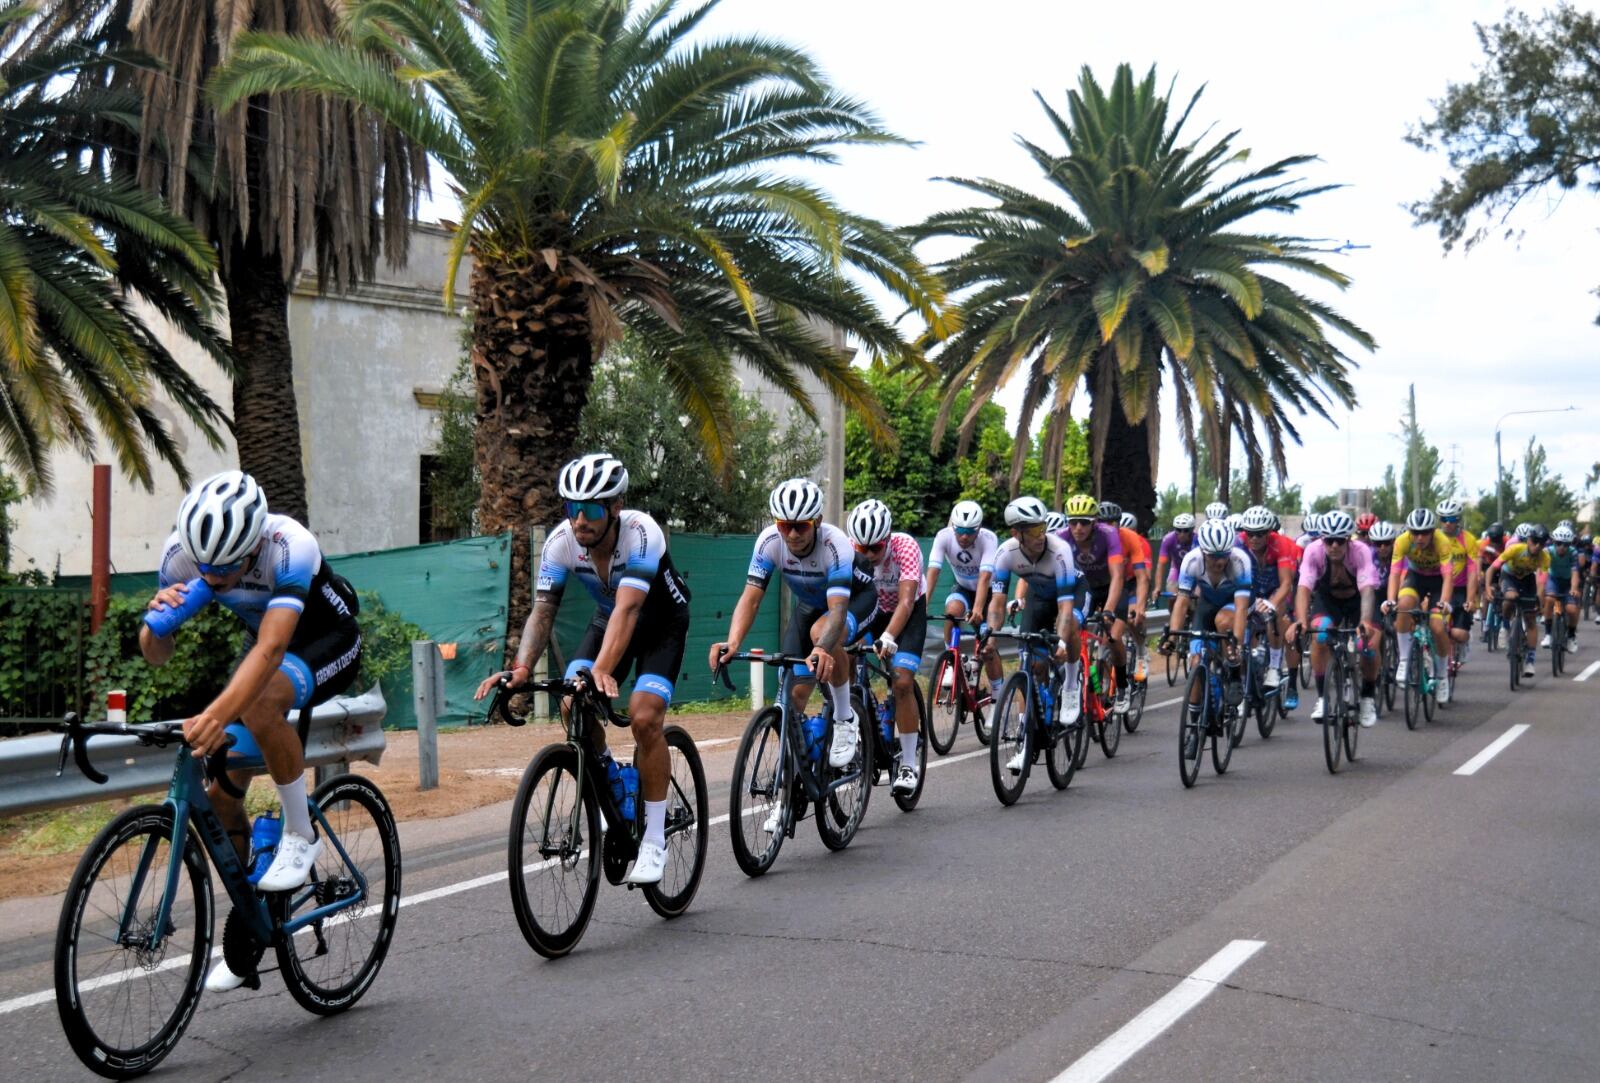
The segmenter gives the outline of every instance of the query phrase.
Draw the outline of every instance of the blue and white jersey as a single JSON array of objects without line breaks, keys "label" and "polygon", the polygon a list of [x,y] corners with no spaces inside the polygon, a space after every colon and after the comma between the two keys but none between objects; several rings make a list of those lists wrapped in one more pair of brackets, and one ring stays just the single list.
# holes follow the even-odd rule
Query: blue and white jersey
[{"label": "blue and white jersey", "polygon": [[1239,599],[1248,600],[1252,594],[1253,562],[1249,554],[1236,545],[1229,553],[1227,564],[1221,575],[1214,580],[1208,576],[1205,553],[1197,547],[1184,556],[1178,576],[1179,591],[1220,607],[1234,604]]},{"label": "blue and white jersey", "polygon": [[1053,590],[1058,604],[1071,604],[1077,591],[1078,575],[1071,544],[1054,535],[1046,533],[1044,548],[1037,560],[1031,560],[1023,551],[1019,539],[1013,537],[1000,545],[995,558],[992,578],[994,591],[999,598],[1008,594],[1010,580],[1013,575],[1028,582],[1030,591],[1046,592]]},{"label": "blue and white jersey", "polygon": [[801,557],[791,553],[775,525],[769,525],[757,538],[747,574],[747,583],[767,590],[774,572],[779,573],[801,605],[812,610],[826,610],[829,599],[838,597],[849,598],[856,589],[853,548],[845,532],[827,522],[818,525],[811,549]]},{"label": "blue and white jersey", "polygon": [[972,545],[962,549],[953,527],[947,526],[939,531],[933,543],[929,560],[929,569],[939,569],[948,564],[958,584],[970,591],[975,591],[982,572],[993,572],[999,542],[995,533],[987,528],[979,528]]},{"label": "blue and white jersey", "polygon": [[[268,609],[290,608],[301,616],[294,635],[298,641],[331,629],[354,616],[346,598],[335,588],[315,538],[301,523],[285,515],[268,515],[264,540],[237,586],[216,595],[216,600],[243,620],[253,635]],[[167,540],[158,574],[160,588],[200,577],[198,566],[183,550],[175,531]]]},{"label": "blue and white jersey", "polygon": [[647,594],[640,620],[673,615],[672,610],[682,610],[677,616],[686,619],[689,592],[672,564],[663,532],[655,521],[643,512],[625,509],[620,512],[616,547],[604,577],[597,571],[589,551],[577,542],[569,521],[565,520],[549,535],[542,550],[535,592],[559,600],[570,578],[576,578],[596,602],[599,620],[607,619],[615,608],[617,591],[626,585]]}]

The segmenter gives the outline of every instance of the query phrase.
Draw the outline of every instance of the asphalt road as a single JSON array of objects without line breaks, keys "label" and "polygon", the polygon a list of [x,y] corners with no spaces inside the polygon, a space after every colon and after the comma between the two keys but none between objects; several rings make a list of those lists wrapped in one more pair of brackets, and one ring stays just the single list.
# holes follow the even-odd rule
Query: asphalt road
[{"label": "asphalt road", "polygon": [[[383,974],[356,1010],[326,1021],[304,1014],[269,974],[261,991],[206,996],[181,1046],[157,1074],[180,1079],[751,1079],[880,1078],[1021,1080],[1110,1079],[1423,1080],[1590,1080],[1600,1078],[1600,783],[1600,679],[1574,680],[1598,655],[1587,645],[1559,681],[1545,672],[1513,697],[1500,655],[1476,654],[1462,675],[1459,701],[1415,733],[1392,714],[1362,736],[1359,762],[1330,777],[1305,705],[1265,743],[1252,730],[1221,778],[1206,764],[1196,789],[1182,789],[1176,767],[1176,706],[1155,708],[1109,763],[1097,748],[1064,794],[1036,772],[1018,806],[1000,808],[970,731],[931,771],[919,809],[902,815],[881,787],[852,846],[830,854],[805,822],[764,878],[746,879],[731,860],[726,823],[713,829],[706,876],[689,914],[664,923],[635,894],[603,884],[595,918],[575,954],[553,963],[536,958],[518,934],[502,880],[405,908]],[[85,1077],[63,1040],[52,1000],[18,1008],[19,998],[50,990],[51,907],[0,910],[0,1079],[34,1081]],[[409,896],[503,871],[507,805],[448,821],[405,826],[405,893]],[[1529,727],[1472,775],[1455,773],[1516,723]],[[713,814],[726,812],[726,785],[713,785]],[[1175,699],[1157,675],[1150,701]]]}]

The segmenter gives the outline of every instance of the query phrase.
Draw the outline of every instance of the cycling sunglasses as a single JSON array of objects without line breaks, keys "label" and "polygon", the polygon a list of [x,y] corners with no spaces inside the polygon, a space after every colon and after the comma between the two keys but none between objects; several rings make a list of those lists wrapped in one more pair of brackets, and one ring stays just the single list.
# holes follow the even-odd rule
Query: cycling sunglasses
[{"label": "cycling sunglasses", "polygon": [[781,520],[775,520],[775,527],[781,533],[787,535],[794,535],[803,534],[813,527],[813,520]]},{"label": "cycling sunglasses", "polygon": [[1068,518],[1068,525],[1094,525],[1098,520],[1088,517]]},{"label": "cycling sunglasses", "polygon": [[1424,530],[1411,529],[1408,531],[1413,537],[1422,538],[1433,534],[1434,530],[1431,528]]},{"label": "cycling sunglasses", "polygon": [[1246,530],[1245,533],[1249,538],[1266,538],[1273,532],[1269,530]]},{"label": "cycling sunglasses", "polygon": [[568,519],[575,520],[581,516],[591,521],[598,521],[604,519],[607,514],[607,508],[604,503],[597,501],[569,501],[564,502]]},{"label": "cycling sunglasses", "polygon": [[1351,539],[1347,537],[1323,537],[1323,541],[1325,545],[1348,545]]},{"label": "cycling sunglasses", "polygon": [[887,543],[882,541],[868,545],[864,545],[857,543],[853,546],[856,552],[870,556],[875,556],[882,552]]},{"label": "cycling sunglasses", "polygon": [[970,537],[976,535],[978,528],[974,527],[958,527],[953,529],[956,535],[962,537]]},{"label": "cycling sunglasses", "polygon": [[213,564],[197,563],[197,567],[202,575],[228,576],[240,570],[244,565],[244,561],[240,560],[227,564]]},{"label": "cycling sunglasses", "polygon": [[1457,516],[1451,517],[1439,516],[1439,522],[1446,524],[1457,524],[1461,522],[1461,517]]}]

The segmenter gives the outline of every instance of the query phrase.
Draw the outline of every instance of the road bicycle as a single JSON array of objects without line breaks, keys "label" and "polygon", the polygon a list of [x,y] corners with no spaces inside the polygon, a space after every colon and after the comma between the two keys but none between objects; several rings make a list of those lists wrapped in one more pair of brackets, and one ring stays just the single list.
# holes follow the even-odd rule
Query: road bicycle
[{"label": "road bicycle", "polygon": [[1551,646],[1550,650],[1552,677],[1561,677],[1565,669],[1566,646],[1568,634],[1568,626],[1566,617],[1564,596],[1557,596],[1554,612],[1550,625]]},{"label": "road bicycle", "polygon": [[[1233,736],[1234,718],[1239,708],[1227,705],[1224,685],[1225,663],[1218,646],[1235,642],[1231,632],[1180,630],[1163,634],[1161,650],[1174,650],[1176,639],[1199,640],[1202,649],[1195,655],[1185,693],[1179,730],[1179,759],[1180,777],[1185,788],[1192,788],[1196,783],[1205,749],[1209,744],[1214,770],[1219,776],[1227,772],[1234,745]],[[1175,646],[1188,651],[1189,642]]]},{"label": "road bicycle", "polygon": [[[1035,761],[1042,752],[1048,776],[1056,790],[1067,789],[1086,748],[1087,675],[1080,682],[1080,716],[1069,725],[1058,722],[1065,667],[1052,656],[1058,639],[1052,631],[1025,632],[1003,629],[994,631],[994,636],[1015,639],[1019,644],[1019,668],[1007,679],[995,708],[992,738],[989,747],[992,783],[997,797],[1005,807],[1020,799]],[[1046,678],[1036,677],[1032,663],[1041,656],[1048,658]],[[1014,771],[1008,765],[1020,757],[1020,768]]]},{"label": "road bicycle", "polygon": [[1399,688],[1397,676],[1398,672],[1398,635],[1394,622],[1393,613],[1381,613],[1379,688],[1376,698],[1378,708],[1385,712],[1393,711]]},{"label": "road bicycle", "polygon": [[[636,858],[644,829],[643,804],[633,767],[601,756],[594,740],[606,724],[625,728],[630,723],[594,685],[590,670],[579,670],[575,680],[559,678],[512,685],[503,677],[489,711],[512,727],[526,724],[526,714],[512,709],[513,696],[545,694],[566,699],[565,739],[538,750],[524,771],[512,808],[507,855],[508,879],[513,910],[520,931],[534,952],[551,959],[569,954],[581,939],[593,913],[602,872],[611,885],[622,885],[629,864]],[[666,869],[661,882],[641,886],[647,903],[662,918],[675,918],[687,910],[698,888],[707,854],[708,796],[702,763],[692,737],[679,726],[667,725],[663,732],[670,762],[665,823]]]},{"label": "road bicycle", "polygon": [[[1110,611],[1102,611],[1089,616],[1084,620],[1080,637],[1080,672],[1083,676],[1083,709],[1080,716],[1094,742],[1100,746],[1107,759],[1114,758],[1119,747],[1123,724],[1123,713],[1116,705],[1119,688],[1115,672],[1109,630],[1116,617]],[[1084,741],[1076,745],[1076,767],[1081,768],[1087,757],[1089,741]]]},{"label": "road bicycle", "polygon": [[[834,722],[827,700],[820,715],[804,716],[793,707],[794,670],[807,664],[805,656],[746,651],[725,656],[717,674],[727,687],[733,688],[727,664],[738,661],[756,661],[781,670],[775,702],[754,712],[739,742],[730,782],[730,834],[735,861],[747,876],[760,876],[772,866],[786,838],[791,838],[809,806],[815,806],[818,835],[828,849],[838,851],[849,845],[863,820],[872,792],[874,743],[864,731],[850,763],[837,769],[827,762]],[[851,704],[863,731],[872,725],[863,704]]]},{"label": "road bicycle", "polygon": [[1312,670],[1311,653],[1311,632],[1307,629],[1302,629],[1298,637],[1296,645],[1299,660],[1296,669],[1296,675],[1298,682],[1298,686],[1301,691],[1314,691],[1314,675]]},{"label": "road bicycle", "polygon": [[[1190,655],[1186,652],[1173,652],[1165,655],[1164,666],[1168,688],[1174,687],[1180,673],[1186,682],[1190,672]],[[1174,596],[1167,592],[1163,592],[1162,596],[1170,605]]]},{"label": "road bicycle", "polygon": [[[847,648],[847,653],[853,656],[852,671],[852,705],[857,717],[872,722],[862,728],[871,730],[874,747],[872,758],[872,785],[892,784],[899,770],[902,755],[895,722],[895,698],[892,692],[892,676],[877,657],[871,638],[867,638]],[[911,812],[918,802],[926,779],[929,719],[920,687],[913,682],[912,689],[919,717],[917,756],[918,779],[916,789],[909,794],[891,790],[892,799],[903,812]],[[874,687],[874,677],[881,679],[885,686],[884,696],[880,699]]]},{"label": "road bicycle", "polygon": [[1597,592],[1600,592],[1600,577],[1592,572],[1584,578],[1581,588],[1580,605],[1580,620],[1586,620],[1593,619],[1597,612]]},{"label": "road bicycle", "polygon": [[1329,669],[1325,679],[1324,716],[1322,720],[1323,748],[1327,769],[1335,775],[1341,768],[1341,758],[1348,763],[1355,763],[1360,732],[1359,719],[1360,662],[1362,647],[1359,627],[1343,625],[1326,633],[1331,653]]},{"label": "road bicycle", "polygon": [[[1270,640],[1267,619],[1261,614],[1252,610],[1248,618],[1246,637],[1247,647],[1244,681],[1244,697],[1241,714],[1244,722],[1253,716],[1260,736],[1265,739],[1270,737],[1278,719],[1288,714],[1283,693],[1291,679],[1284,666],[1279,667],[1279,682],[1276,687],[1267,688],[1265,678],[1270,666]],[[1244,728],[1242,724],[1239,728],[1241,736]]]},{"label": "road bicycle", "polygon": [[947,755],[955,741],[962,723],[970,718],[980,744],[988,745],[990,730],[984,707],[991,706],[987,682],[982,673],[980,661],[987,647],[988,633],[981,633],[973,637],[974,649],[962,651],[963,636],[960,624],[952,621],[950,636],[928,679],[925,703],[932,706],[925,712],[927,717],[926,738],[939,756]]},{"label": "road bicycle", "polygon": [[1412,640],[1411,660],[1403,690],[1405,720],[1408,729],[1413,730],[1424,720],[1431,724],[1436,714],[1438,679],[1435,675],[1435,649],[1430,618],[1442,615],[1448,628],[1448,610],[1444,607],[1429,607],[1427,603],[1432,599],[1424,599],[1422,604],[1412,611],[1412,629],[1408,634]]},{"label": "road bicycle", "polygon": [[[270,948],[292,999],[313,1014],[330,1015],[349,1009],[368,991],[386,956],[400,907],[401,863],[398,834],[390,807],[379,788],[363,775],[341,774],[320,785],[308,798],[308,812],[322,846],[307,884],[287,892],[259,892],[207,794],[208,781],[243,799],[227,772],[261,772],[266,766],[246,727],[231,723],[223,748],[204,759],[194,755],[178,723],[84,723],[70,713],[56,729],[62,736],[58,775],[71,755],[79,771],[98,785],[108,781],[87,754],[91,738],[104,735],[130,736],[146,747],[176,747],[175,766],[164,803],[133,806],[103,828],[81,857],[64,899],[55,942],[54,981],[58,1011],[70,1047],[87,1068],[107,1078],[127,1080],[158,1066],[181,1039],[199,1003],[214,939],[213,866],[232,907],[223,925],[219,955],[248,988],[260,989],[260,961]],[[309,708],[300,713],[297,729],[303,745],[311,720]]]},{"label": "road bicycle", "polygon": [[1482,641],[1487,649],[1492,652],[1497,651],[1500,647],[1505,628],[1505,622],[1498,602],[1491,600],[1486,606],[1483,615],[1483,626]]},{"label": "road bicycle", "polygon": [[[1537,600],[1519,596],[1515,602],[1517,611],[1513,619],[1504,620],[1506,631],[1506,649],[1509,673],[1509,686],[1511,691],[1518,691],[1523,680],[1522,671],[1528,646],[1525,628],[1527,613],[1535,608]],[[1500,609],[1503,603],[1503,594],[1495,592],[1495,609]]]},{"label": "road bicycle", "polygon": [[1140,636],[1130,628],[1123,635],[1124,656],[1128,661],[1129,680],[1128,689],[1129,697],[1127,709],[1124,713],[1122,722],[1124,730],[1130,734],[1135,732],[1141,722],[1148,695],[1148,658],[1143,656],[1149,649]]}]

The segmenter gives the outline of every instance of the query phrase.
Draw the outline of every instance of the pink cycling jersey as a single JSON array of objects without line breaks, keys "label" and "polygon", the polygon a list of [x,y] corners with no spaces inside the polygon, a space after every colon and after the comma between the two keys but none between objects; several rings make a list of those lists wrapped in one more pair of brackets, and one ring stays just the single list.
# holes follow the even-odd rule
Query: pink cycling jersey
[{"label": "pink cycling jersey", "polygon": [[[1343,563],[1344,568],[1353,576],[1358,589],[1377,589],[1380,584],[1380,576],[1373,558],[1372,550],[1365,544],[1353,543],[1347,545]],[[1328,569],[1327,549],[1322,539],[1317,539],[1307,546],[1300,565],[1299,586],[1315,591],[1317,585]]]},{"label": "pink cycling jersey", "polygon": [[886,552],[878,562],[870,564],[878,595],[878,609],[883,612],[893,612],[898,605],[899,597],[898,588],[900,583],[909,580],[918,584],[914,597],[922,597],[925,587],[921,549],[909,534],[895,532],[890,535]]}]

